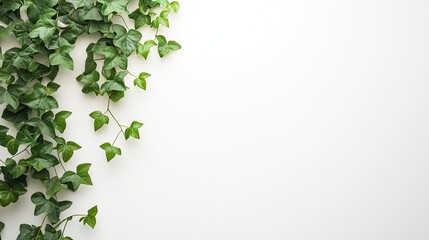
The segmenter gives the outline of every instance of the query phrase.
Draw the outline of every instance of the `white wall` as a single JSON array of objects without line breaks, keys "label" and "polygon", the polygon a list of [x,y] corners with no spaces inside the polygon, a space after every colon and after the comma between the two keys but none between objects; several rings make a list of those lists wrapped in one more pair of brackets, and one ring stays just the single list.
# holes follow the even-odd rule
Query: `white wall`
[{"label": "white wall", "polygon": [[[80,86],[74,79],[82,69],[84,58],[76,67],[77,72],[62,71],[61,107],[74,111],[66,136],[84,146],[69,165],[70,169],[83,160],[92,162],[93,187],[83,187],[79,195],[67,194],[77,201],[70,212],[81,212],[98,203],[100,212],[97,227],[93,231],[76,223],[70,225],[67,231],[74,239],[219,240],[314,240],[381,240],[429,239],[429,80],[429,2],[422,0],[342,0],[258,1],[253,0],[213,1],[181,0],[181,13],[171,19],[171,29],[162,33],[179,41],[184,49],[160,61],[153,53],[148,64],[138,57],[130,66],[132,72],[148,71],[153,74],[149,80],[147,93],[133,87],[123,102],[113,107],[114,111],[125,124],[137,118],[144,123],[141,141],[120,142],[124,155],[107,164],[98,145],[115,137],[116,126],[92,134],[92,120],[87,116],[92,110],[105,109],[105,101],[80,94]],[[5,234],[5,240],[14,239],[19,221],[39,223],[40,218],[29,218],[28,199],[17,202],[18,209],[1,210],[11,223]],[[73,56],[81,57],[87,42],[82,41]]]}]

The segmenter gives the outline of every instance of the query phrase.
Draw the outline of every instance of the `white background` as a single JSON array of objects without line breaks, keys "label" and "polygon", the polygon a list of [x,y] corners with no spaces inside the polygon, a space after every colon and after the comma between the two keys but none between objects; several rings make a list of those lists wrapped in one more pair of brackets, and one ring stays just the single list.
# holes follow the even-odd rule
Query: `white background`
[{"label": "white background", "polygon": [[[80,84],[73,79],[83,70],[85,48],[90,39],[82,40],[72,56],[82,60],[75,63],[77,71],[62,70],[60,77],[62,87],[59,94],[61,107],[75,112],[68,122],[69,128],[65,136],[84,146],[66,166],[73,169],[79,162],[91,162],[94,186],[81,188],[79,193],[61,195],[75,200],[75,205],[66,213],[84,212],[95,204],[99,207],[98,225],[94,231],[77,223],[70,224],[66,232],[76,239],[107,240],[119,239],[174,240],[279,240],[287,239],[360,240],[418,240],[429,239],[429,14],[429,2],[424,0],[343,0],[257,1],[253,0],[213,1],[181,0],[181,13],[171,17],[171,29],[161,31],[167,38],[178,40],[184,49],[161,60],[152,52],[149,62],[135,56],[130,65],[130,72],[150,71],[147,93],[132,87],[122,102],[111,107],[122,123],[127,124],[136,119],[144,122],[141,141],[118,141],[124,155],[107,164],[99,145],[114,138],[118,129],[114,124],[94,134],[89,112],[105,109],[107,101],[80,94]],[[29,204],[30,192],[12,208],[0,210],[1,218],[9,223],[4,235],[5,240],[14,239],[20,222],[40,224],[41,218],[30,217],[34,207]]]}]

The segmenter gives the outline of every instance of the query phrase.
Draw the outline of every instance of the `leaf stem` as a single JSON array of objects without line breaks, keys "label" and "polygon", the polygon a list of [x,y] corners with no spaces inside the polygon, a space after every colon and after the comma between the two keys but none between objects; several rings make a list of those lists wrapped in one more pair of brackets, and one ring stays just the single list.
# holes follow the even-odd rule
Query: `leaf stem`
[{"label": "leaf stem", "polygon": [[105,113],[107,113],[108,112],[112,117],[121,130],[120,132],[122,132],[125,136],[124,130],[123,132],[122,126],[111,111],[110,108],[110,99],[108,99],[107,109]]},{"label": "leaf stem", "polygon": [[42,222],[38,231],[37,234],[33,239],[38,239],[38,235],[39,236],[44,223],[48,215],[46,214],[42,221]]},{"label": "leaf stem", "polygon": [[55,173],[57,177],[59,176],[55,166],[53,168]]},{"label": "leaf stem", "polygon": [[159,26],[156,30],[154,40],[155,41],[157,37],[159,29]]},{"label": "leaf stem", "polygon": [[112,145],[113,147],[118,138],[121,132],[122,132],[122,128],[121,127],[121,131],[119,131],[114,140],[112,143]]},{"label": "leaf stem", "polygon": [[69,221],[68,218],[65,223],[63,228],[61,237],[65,236],[64,235],[65,230]]},{"label": "leaf stem", "polygon": [[128,32],[130,29],[127,24],[125,19],[120,15],[118,14],[119,15],[114,15],[120,17],[124,23],[125,26]]},{"label": "leaf stem", "polygon": [[127,69],[128,74],[129,74],[134,77],[137,78],[139,78],[134,74],[132,73],[128,70]]},{"label": "leaf stem", "polygon": [[63,164],[59,153],[57,152],[58,159],[62,168],[64,171],[65,173],[66,171],[66,170]]},{"label": "leaf stem", "polygon": [[26,148],[17,153],[11,156],[10,158],[13,158],[26,151],[30,146],[31,145],[28,145],[25,147]]},{"label": "leaf stem", "polygon": [[68,218],[79,216],[84,217],[87,215],[81,214],[73,214],[75,215],[71,215],[65,218],[61,221],[55,226],[54,227],[55,229],[59,227],[64,221],[68,221]]}]

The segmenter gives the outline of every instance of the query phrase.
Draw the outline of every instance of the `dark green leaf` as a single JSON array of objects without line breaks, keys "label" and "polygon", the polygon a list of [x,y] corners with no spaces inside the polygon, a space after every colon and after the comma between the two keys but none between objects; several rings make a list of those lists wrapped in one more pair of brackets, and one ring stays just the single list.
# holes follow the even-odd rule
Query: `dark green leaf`
[{"label": "dark green leaf", "polygon": [[37,171],[41,171],[41,170],[50,168],[55,166],[60,163],[59,162],[58,160],[55,156],[48,154],[42,154],[44,155],[36,156],[32,156],[26,160],[26,163],[31,166]]},{"label": "dark green leaf", "polygon": [[91,164],[87,163],[83,164],[81,164],[77,166],[76,171],[76,173],[72,171],[68,171],[64,173],[64,174],[61,178],[61,182],[68,185],[68,188],[73,191],[77,190],[81,184],[88,185],[92,185],[92,181],[90,175],[88,174]]},{"label": "dark green leaf", "polygon": [[35,239],[40,230],[40,227],[35,227],[37,226],[31,225],[31,226],[27,224],[21,224],[19,228],[20,233],[19,234],[17,238],[17,240],[38,240],[40,239]]},{"label": "dark green leaf", "polygon": [[19,180],[3,181],[0,180],[0,205],[3,207],[7,206],[11,203],[15,203],[21,195],[25,194],[27,190],[26,189],[24,184],[20,181]]},{"label": "dark green leaf", "polygon": [[71,159],[75,150],[77,150],[81,148],[78,144],[72,141],[65,142],[64,138],[56,138],[57,144],[56,148],[57,150],[59,154],[60,152],[65,163],[66,162]]},{"label": "dark green leaf", "polygon": [[48,197],[50,197],[61,191],[66,190],[67,190],[67,185],[61,182],[59,178],[56,176],[44,182],[44,185],[46,189],[46,193]]},{"label": "dark green leaf", "polygon": [[27,172],[27,167],[21,163],[16,163],[14,159],[8,158],[7,160],[6,158],[5,164],[8,171],[11,175],[13,179],[15,179],[22,176],[23,175]]},{"label": "dark green leaf", "polygon": [[65,121],[72,113],[69,111],[61,111],[56,114],[55,113],[55,117],[53,121],[53,122],[55,129],[56,129],[61,133],[63,133],[65,131],[66,127],[66,121]]},{"label": "dark green leaf", "polygon": [[72,202],[68,201],[58,201],[53,198],[46,199],[44,194],[40,192],[36,192],[38,193],[34,193],[31,197],[31,200],[35,205],[34,215],[37,216],[43,213],[47,213],[48,218],[50,222],[54,224],[60,221],[59,217],[61,212],[69,208],[72,204]]}]

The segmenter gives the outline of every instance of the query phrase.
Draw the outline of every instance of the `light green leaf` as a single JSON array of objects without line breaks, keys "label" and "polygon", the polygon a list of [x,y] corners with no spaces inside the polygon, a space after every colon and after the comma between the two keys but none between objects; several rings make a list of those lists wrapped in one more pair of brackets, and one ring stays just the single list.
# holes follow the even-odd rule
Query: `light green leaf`
[{"label": "light green leaf", "polygon": [[167,7],[169,3],[167,0],[156,0],[158,3],[165,7]]},{"label": "light green leaf", "polygon": [[89,116],[94,119],[94,131],[96,131],[102,127],[104,125],[109,123],[109,117],[105,115],[99,111],[93,111]]},{"label": "light green leaf", "polygon": [[173,51],[175,51],[181,49],[181,45],[174,41],[167,41],[165,37],[161,35],[159,35],[156,37],[158,41],[158,52],[161,58],[162,57]]},{"label": "light green leaf", "polygon": [[117,147],[111,145],[111,144],[107,142],[101,145],[100,144],[100,148],[102,148],[105,152],[106,157],[108,162],[113,159],[116,155],[121,155],[121,149]]},{"label": "light green leaf", "polygon": [[135,139],[140,139],[139,128],[143,126],[143,123],[141,123],[137,121],[133,121],[130,127],[126,128],[125,133],[125,138],[128,139],[130,137],[137,138]]},{"label": "light green leaf", "polygon": [[155,41],[151,40],[147,40],[143,43],[145,44],[137,44],[137,50],[136,50],[138,54],[142,56],[146,59],[147,59],[149,53],[151,48],[152,47],[157,45]]},{"label": "light green leaf", "polygon": [[177,13],[180,9],[180,4],[176,1],[174,1],[169,4],[169,5],[172,10]]},{"label": "light green leaf", "polygon": [[134,86],[136,86],[136,85],[141,88],[141,89],[146,90],[146,78],[150,77],[151,75],[149,73],[143,72],[139,74],[138,79],[137,77],[134,81]]},{"label": "light green leaf", "polygon": [[98,0],[96,1],[102,4],[102,14],[106,16],[113,13],[117,13],[119,14],[123,13],[127,13],[127,7],[129,0]]}]

